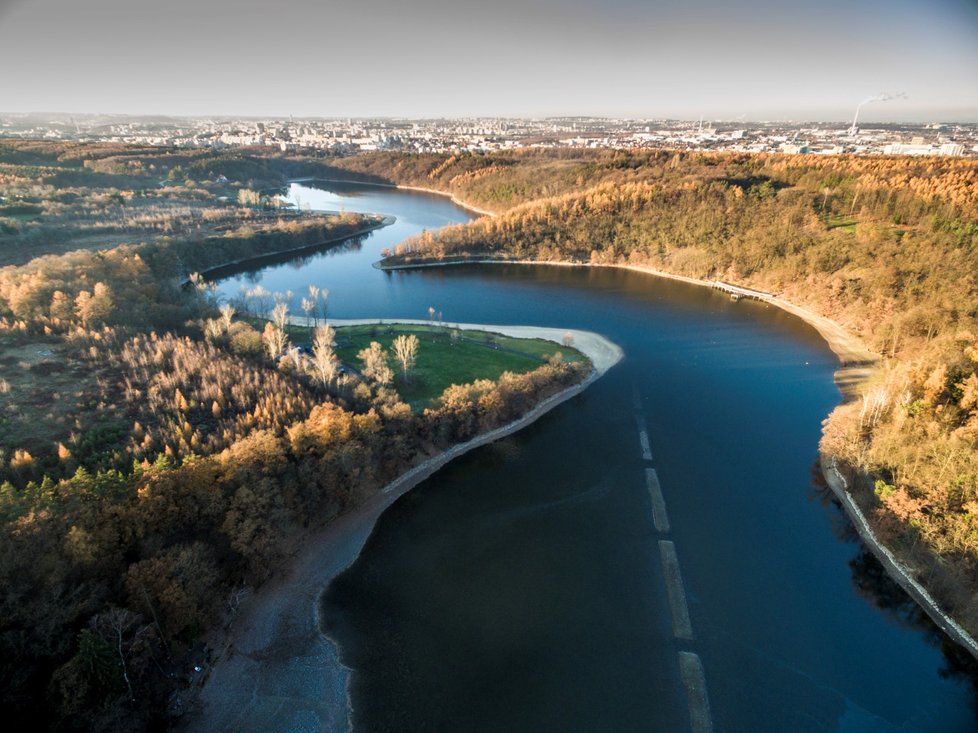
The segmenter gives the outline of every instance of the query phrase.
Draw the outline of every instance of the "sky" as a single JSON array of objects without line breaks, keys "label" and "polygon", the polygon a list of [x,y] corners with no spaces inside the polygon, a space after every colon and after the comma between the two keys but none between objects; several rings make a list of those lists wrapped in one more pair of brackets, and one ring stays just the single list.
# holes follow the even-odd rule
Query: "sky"
[{"label": "sky", "polygon": [[324,117],[594,116],[652,118],[850,121],[859,102],[873,95],[905,93],[905,97],[865,105],[860,121],[978,121],[978,0],[343,0],[0,0],[0,112],[45,112]]}]

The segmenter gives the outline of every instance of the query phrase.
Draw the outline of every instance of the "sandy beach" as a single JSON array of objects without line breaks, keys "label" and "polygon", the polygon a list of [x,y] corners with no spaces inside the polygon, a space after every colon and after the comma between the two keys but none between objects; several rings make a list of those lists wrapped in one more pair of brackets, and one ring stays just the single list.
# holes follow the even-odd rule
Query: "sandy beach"
[{"label": "sandy beach", "polygon": [[[182,728],[192,731],[349,731],[347,690],[348,670],[341,665],[334,644],[319,632],[319,598],[330,582],[356,559],[381,513],[399,497],[453,459],[473,449],[516,432],[564,402],[581,393],[624,356],[620,348],[596,333],[566,329],[472,324],[453,324],[465,329],[490,331],[511,336],[548,339],[559,343],[569,331],[576,347],[590,358],[595,369],[586,380],[543,401],[521,419],[452,448],[411,469],[364,504],[305,538],[288,567],[245,600],[228,633],[210,640],[217,656],[199,693],[196,707]],[[334,326],[379,323],[379,320],[330,320]],[[429,324],[425,321],[399,320],[395,322]],[[295,317],[294,323],[305,323],[305,319]]]}]

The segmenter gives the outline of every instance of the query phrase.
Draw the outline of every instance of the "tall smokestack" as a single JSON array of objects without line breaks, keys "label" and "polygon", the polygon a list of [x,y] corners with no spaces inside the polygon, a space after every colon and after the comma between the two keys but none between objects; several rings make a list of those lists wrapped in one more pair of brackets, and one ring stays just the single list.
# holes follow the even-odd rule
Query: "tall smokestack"
[{"label": "tall smokestack", "polygon": [[864,105],[878,101],[884,102],[894,99],[906,99],[906,94],[902,92],[895,94],[882,93],[867,98],[861,101],[856,108],[852,124],[848,132],[850,136],[855,136],[858,131],[857,123],[860,110]]}]

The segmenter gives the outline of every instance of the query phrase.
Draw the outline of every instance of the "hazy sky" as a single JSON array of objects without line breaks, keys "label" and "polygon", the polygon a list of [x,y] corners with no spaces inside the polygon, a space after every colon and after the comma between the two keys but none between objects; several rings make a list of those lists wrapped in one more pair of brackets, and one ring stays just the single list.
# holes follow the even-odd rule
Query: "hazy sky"
[{"label": "hazy sky", "polygon": [[535,116],[568,114],[646,117],[848,120],[860,100],[880,92],[906,92],[907,99],[866,105],[861,120],[978,120],[978,0],[344,0],[0,0],[0,112],[44,111],[294,116]]}]

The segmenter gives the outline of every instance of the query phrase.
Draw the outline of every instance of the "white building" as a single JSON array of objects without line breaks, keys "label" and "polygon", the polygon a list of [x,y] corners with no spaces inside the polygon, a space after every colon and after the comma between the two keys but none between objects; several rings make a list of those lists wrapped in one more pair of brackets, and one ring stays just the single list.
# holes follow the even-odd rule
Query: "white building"
[{"label": "white building", "polygon": [[892,143],[885,146],[883,150],[884,154],[889,155],[930,155],[936,152],[930,145],[917,143],[906,144],[902,143]]}]

